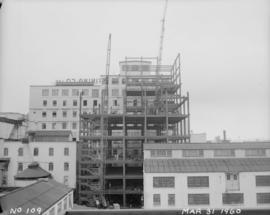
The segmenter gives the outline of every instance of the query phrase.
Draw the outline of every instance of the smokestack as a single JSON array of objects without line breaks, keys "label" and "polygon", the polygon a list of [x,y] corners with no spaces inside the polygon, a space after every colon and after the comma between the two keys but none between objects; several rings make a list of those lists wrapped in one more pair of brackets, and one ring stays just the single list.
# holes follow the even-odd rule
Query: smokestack
[{"label": "smokestack", "polygon": [[227,140],[226,137],[226,130],[223,130],[223,140],[226,141]]}]

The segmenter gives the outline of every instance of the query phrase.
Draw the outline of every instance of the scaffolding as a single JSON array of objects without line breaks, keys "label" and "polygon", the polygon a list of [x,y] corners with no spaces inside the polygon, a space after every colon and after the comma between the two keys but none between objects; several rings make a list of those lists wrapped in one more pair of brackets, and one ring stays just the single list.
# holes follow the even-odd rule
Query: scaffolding
[{"label": "scaffolding", "polygon": [[[190,142],[190,124],[189,101],[189,94],[182,95],[181,88],[181,73],[180,57],[179,53],[172,65],[158,65],[157,58],[126,58],[125,61],[120,62],[122,83],[123,90],[122,101],[122,106],[116,107],[111,104],[108,94],[111,89],[110,83],[107,90],[103,89],[101,96],[101,103],[97,110],[92,113],[80,113],[80,140],[78,146],[78,194],[79,204],[84,204],[90,206],[94,206],[97,199],[105,206],[115,203],[119,204],[123,207],[142,207],[143,201],[143,148],[144,144],[152,143],[163,144],[171,143],[178,144]],[[111,77],[107,80],[111,83]]]}]

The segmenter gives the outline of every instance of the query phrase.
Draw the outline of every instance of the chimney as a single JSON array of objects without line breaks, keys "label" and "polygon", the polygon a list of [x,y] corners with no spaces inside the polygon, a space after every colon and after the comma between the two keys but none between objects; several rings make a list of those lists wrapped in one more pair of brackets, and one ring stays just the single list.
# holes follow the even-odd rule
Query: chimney
[{"label": "chimney", "polygon": [[226,136],[226,130],[223,130],[223,140],[224,142],[227,141]]}]

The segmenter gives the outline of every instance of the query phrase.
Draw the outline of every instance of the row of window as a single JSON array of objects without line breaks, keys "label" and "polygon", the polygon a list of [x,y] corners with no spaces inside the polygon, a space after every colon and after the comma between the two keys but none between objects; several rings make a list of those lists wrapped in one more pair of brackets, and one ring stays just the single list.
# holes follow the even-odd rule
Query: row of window
[{"label": "row of window", "polygon": [[49,215],[54,215],[63,213],[63,211],[67,211],[68,209],[73,207],[73,205],[72,194],[69,194],[69,195],[65,197],[62,201],[58,202],[56,206],[52,207],[49,211]]},{"label": "row of window", "polygon": [[[99,89],[92,89],[92,94],[90,95],[94,98],[98,98],[99,96]],[[58,89],[52,89],[51,91],[51,95],[54,96],[60,96],[60,90]],[[70,92],[70,90],[68,89],[62,89],[61,92],[61,96],[69,96]],[[72,89],[71,91],[71,95],[74,96],[79,96],[80,90],[78,89]],[[42,89],[42,96],[50,96],[50,90],[48,89]],[[81,91],[83,96],[89,96],[89,89],[82,89]]]},{"label": "row of window", "polygon": [[[187,179],[187,187],[191,188],[204,187],[209,187],[209,176],[188,176]],[[175,186],[175,177],[171,176],[172,177],[153,177],[153,187],[156,188],[174,188]],[[260,176],[256,176],[256,186],[270,186],[270,175],[258,175]],[[226,174],[226,179],[229,180],[238,180],[238,175],[236,174]]]},{"label": "row of window", "polygon": [[[33,154],[34,156],[38,156],[39,154],[39,148],[35,147],[33,150]],[[50,156],[54,156],[54,148],[50,147],[48,150],[49,157]],[[18,156],[22,156],[24,155],[24,151],[22,147],[21,147],[19,148],[18,149]],[[69,149],[70,148],[66,147],[64,149],[64,156],[69,156]],[[9,152],[8,148],[5,147],[3,151],[4,156],[8,156]]]},{"label": "row of window", "polygon": [[[23,163],[21,162],[19,162],[17,167],[17,171],[22,171],[25,169],[23,167]],[[53,162],[49,162],[48,165],[48,169],[49,171],[53,171],[54,169],[54,163]],[[64,162],[64,168],[63,166],[64,170],[65,171],[69,171],[69,163],[68,162]]]},{"label": "row of window", "polygon": [[[66,122],[62,122],[61,124],[61,128],[63,129],[67,129],[68,127],[68,123]],[[73,130],[77,129],[78,123],[74,122],[72,122],[71,127]],[[41,127],[44,131],[44,129],[49,129],[49,126],[48,128],[47,123],[43,123],[42,122]],[[55,130],[57,125],[57,123],[52,123],[51,125],[51,129]]]},{"label": "row of window", "polygon": [[[210,195],[207,193],[202,193],[198,194],[188,194],[188,205],[210,205]],[[244,194],[242,193],[223,193],[222,196],[222,203],[226,205],[227,204],[244,204]],[[257,204],[270,204],[270,193],[256,193],[257,200]],[[161,195],[159,194],[153,194],[153,205],[156,206],[160,206],[161,204]],[[175,206],[175,194],[168,194],[168,205],[171,206]]]},{"label": "row of window", "polygon": [[[72,100],[72,106],[77,107],[79,104],[78,100]],[[56,100],[52,100],[52,106],[56,107],[58,105],[58,101]],[[84,106],[87,106],[88,104],[88,100],[83,99],[85,100],[82,101],[82,105]],[[68,105],[67,100],[63,100],[62,102],[62,106],[65,107]],[[43,100],[42,104],[45,108],[48,104],[48,101],[47,100]],[[93,107],[99,106],[98,105],[98,100],[93,100]]]},{"label": "row of window", "polygon": [[[200,149],[183,149],[182,152],[183,157],[203,157],[204,155],[204,150]],[[151,156],[152,157],[172,157],[172,150],[166,149],[152,149],[154,150],[150,150]],[[214,151],[214,156],[217,157],[235,157],[235,150],[233,149],[217,149],[215,150]],[[245,149],[245,156],[266,156],[266,149]]]},{"label": "row of window", "polygon": [[[89,90],[90,89],[83,89],[82,91],[82,95],[84,96],[91,96],[92,98],[98,98],[100,94],[100,93],[99,89],[92,89],[92,91],[91,95],[90,95]],[[58,89],[52,89],[51,94],[53,96],[59,96],[60,94],[60,90]],[[50,90],[48,89],[42,89],[42,96],[50,96]],[[69,96],[69,89],[62,89],[61,92],[61,96]],[[111,92],[112,94],[110,95],[115,96],[119,96],[119,89],[112,89]],[[73,96],[79,96],[79,90],[77,89],[72,89],[71,94]]]}]

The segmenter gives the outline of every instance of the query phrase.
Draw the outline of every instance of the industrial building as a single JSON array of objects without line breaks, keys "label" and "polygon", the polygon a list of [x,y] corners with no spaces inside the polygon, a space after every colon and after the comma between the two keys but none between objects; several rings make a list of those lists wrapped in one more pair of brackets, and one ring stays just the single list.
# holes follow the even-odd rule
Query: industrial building
[{"label": "industrial building", "polygon": [[151,144],[145,145],[144,152],[145,159],[144,164],[144,209],[181,209],[185,208],[226,210],[233,209],[247,210],[256,209],[270,209],[270,142],[254,142],[232,143],[193,143],[176,145],[174,144]]},{"label": "industrial building", "polygon": [[6,113],[1,113],[0,122],[1,133],[0,140],[0,186],[4,189],[15,187],[19,187],[21,183],[17,184],[17,183],[14,177],[19,176],[21,172],[28,168],[28,166],[34,162],[37,162],[40,167],[51,174],[54,179],[59,182],[67,185],[72,188],[76,188],[76,142],[72,141],[72,135],[71,131],[56,130],[52,131],[27,131],[27,119],[22,114]]},{"label": "industrial building", "polygon": [[179,54],[172,65],[159,65],[157,58],[126,58],[125,61],[120,62],[120,74],[115,76],[107,74],[106,81],[102,92],[100,92],[100,104],[94,112],[87,112],[81,111],[80,128],[80,141],[78,145],[78,156],[77,195],[79,204],[91,205],[95,205],[95,200],[98,200],[105,205],[113,203],[117,203],[123,207],[143,207],[143,149],[146,144],[153,143],[165,144],[169,143],[174,144],[188,143],[190,141],[189,102],[189,94],[182,94],[181,87],[180,56]]}]

